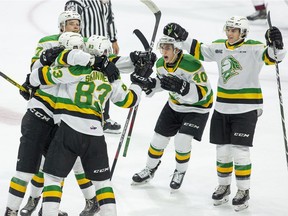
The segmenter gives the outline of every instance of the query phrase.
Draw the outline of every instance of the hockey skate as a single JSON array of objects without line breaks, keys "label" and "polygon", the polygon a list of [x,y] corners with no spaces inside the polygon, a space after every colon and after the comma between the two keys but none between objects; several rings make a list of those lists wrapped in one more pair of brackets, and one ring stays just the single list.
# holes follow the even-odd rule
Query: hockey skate
[{"label": "hockey skate", "polygon": [[247,19],[251,21],[254,21],[260,19],[266,19],[267,17],[267,13],[266,9],[262,9],[264,10],[259,10],[255,12],[249,16],[247,16]]},{"label": "hockey skate", "polygon": [[41,197],[35,198],[33,198],[30,196],[27,203],[20,211],[20,215],[23,216],[31,216],[34,211],[36,208]]},{"label": "hockey skate", "polygon": [[7,207],[5,212],[4,216],[17,216],[18,211],[11,210],[11,209]]},{"label": "hockey skate", "polygon": [[[67,213],[60,210],[58,212],[58,216],[68,216],[68,214]],[[42,216],[42,206],[38,213],[38,216]]]},{"label": "hockey skate", "polygon": [[237,212],[245,209],[248,208],[249,204],[248,206],[248,200],[250,199],[249,194],[249,190],[239,190],[238,188],[238,190],[235,197],[234,197],[232,201],[232,205],[234,206],[234,210]]},{"label": "hockey skate", "polygon": [[104,124],[104,125],[103,129],[104,133],[116,134],[120,134],[121,133],[120,128],[121,130],[121,125],[114,121],[110,119],[107,119]]},{"label": "hockey skate", "polygon": [[99,204],[96,199],[96,197],[95,197],[91,199],[86,199],[86,205],[84,209],[80,214],[80,216],[93,216],[98,212],[99,212],[100,209]]},{"label": "hockey skate", "polygon": [[173,176],[170,183],[170,187],[172,190],[171,192],[175,191],[173,190],[178,190],[181,186],[183,180],[186,172],[179,172],[176,168],[173,174]]},{"label": "hockey skate", "polygon": [[155,172],[160,164],[161,162],[160,160],[155,168],[151,169],[146,166],[143,170],[138,173],[134,174],[134,176],[132,177],[133,183],[132,181],[131,185],[137,185],[144,184],[150,181],[154,176]]},{"label": "hockey skate", "polygon": [[219,185],[216,189],[214,193],[212,194],[212,198],[214,201],[214,206],[218,206],[228,202],[229,200],[229,196],[231,192],[230,189],[230,185]]}]

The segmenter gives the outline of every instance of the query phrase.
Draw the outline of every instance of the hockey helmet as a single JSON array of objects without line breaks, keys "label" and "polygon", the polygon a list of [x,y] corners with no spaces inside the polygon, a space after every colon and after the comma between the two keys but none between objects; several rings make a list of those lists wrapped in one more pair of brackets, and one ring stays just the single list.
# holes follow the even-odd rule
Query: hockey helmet
[{"label": "hockey helmet", "polygon": [[[179,53],[180,50],[181,52],[182,48],[182,42],[178,41],[177,41],[173,38],[169,36],[163,35],[158,42],[157,47],[157,49],[161,50],[162,46],[162,45],[166,44],[170,44],[173,45],[174,51],[175,54]],[[176,47],[178,50],[178,52],[176,52],[175,49]]]},{"label": "hockey helmet", "polygon": [[86,48],[87,52],[93,55],[95,55],[99,56],[104,55],[108,56],[112,54],[112,49],[111,44],[108,38],[104,36],[94,35],[93,35],[89,37],[86,43]]},{"label": "hockey helmet", "polygon": [[246,17],[240,16],[234,16],[230,18],[226,21],[226,22],[223,29],[225,32],[227,29],[227,27],[235,28],[239,28],[240,30],[240,38],[243,39],[248,35],[249,31],[249,23]]},{"label": "hockey helmet", "polygon": [[65,32],[61,34],[58,40],[60,46],[64,46],[66,50],[77,49],[84,50],[84,48],[85,46],[83,37],[78,33],[70,32]]},{"label": "hockey helmet", "polygon": [[62,31],[61,29],[65,27],[66,23],[66,21],[71,20],[79,20],[80,25],[80,29],[81,31],[81,27],[82,21],[81,23],[81,18],[80,14],[75,11],[65,11],[61,13],[58,18],[58,27],[61,33]]}]

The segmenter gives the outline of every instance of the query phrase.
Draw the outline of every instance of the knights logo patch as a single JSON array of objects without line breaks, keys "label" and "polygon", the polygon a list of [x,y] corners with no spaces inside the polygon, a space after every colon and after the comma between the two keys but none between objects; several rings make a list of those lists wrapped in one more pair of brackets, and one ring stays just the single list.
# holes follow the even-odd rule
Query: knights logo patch
[{"label": "knights logo patch", "polygon": [[240,64],[234,57],[230,55],[230,56],[225,57],[221,62],[221,76],[223,80],[224,83],[227,83],[229,79],[233,77],[234,76],[239,74],[239,70],[242,70],[242,66]]}]

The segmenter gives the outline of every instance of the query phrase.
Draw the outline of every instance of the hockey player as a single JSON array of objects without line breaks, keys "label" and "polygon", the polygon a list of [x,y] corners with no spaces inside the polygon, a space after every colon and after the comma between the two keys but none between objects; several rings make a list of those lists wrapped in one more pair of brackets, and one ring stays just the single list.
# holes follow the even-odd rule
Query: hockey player
[{"label": "hockey player", "polygon": [[245,17],[237,16],[233,16],[226,21],[224,28],[227,38],[218,40],[209,45],[201,43],[195,39],[188,37],[188,32],[178,24],[174,23],[167,24],[164,28],[164,34],[172,37],[179,41],[184,41],[182,46],[198,59],[206,61],[217,61],[219,73],[216,104],[211,121],[210,132],[210,143],[216,144],[217,158],[217,172],[219,185],[212,196],[215,205],[220,205],[228,201],[228,196],[230,193],[231,178],[233,170],[233,162],[238,191],[232,201],[232,204],[237,212],[248,207],[251,169],[250,148],[253,144],[253,137],[258,117],[261,115],[263,106],[263,98],[259,80],[259,74],[263,64],[272,65],[276,62],[272,46],[275,43],[277,58],[280,62],[284,57],[286,53],[284,47],[281,33],[279,29],[275,27],[266,31],[265,36],[268,47],[260,42],[252,40],[245,40],[249,32],[249,26],[248,21]]},{"label": "hockey player", "polygon": [[256,11],[252,14],[248,16],[247,17],[248,20],[252,21],[260,19],[266,19],[267,17],[267,12],[265,2],[264,0],[252,0],[252,2]]},{"label": "hockey player", "polygon": [[[38,70],[32,72],[30,78],[30,82],[33,86],[44,85],[53,85],[61,82],[54,112],[55,120],[60,125],[51,144],[46,157],[44,168],[45,185],[44,189],[43,216],[53,216],[57,214],[61,198],[61,182],[69,173],[75,161],[77,156],[80,156],[85,171],[86,177],[92,181],[97,191],[97,198],[101,207],[100,216],[117,216],[114,195],[110,180],[110,172],[106,144],[103,133],[103,118],[102,111],[108,98],[117,105],[124,108],[129,108],[138,104],[141,96],[141,89],[138,85],[132,84],[129,89],[125,85],[119,78],[111,83],[105,73],[101,72],[103,66],[101,65],[93,71],[91,67],[75,66],[64,67],[58,66],[49,68],[45,66]],[[91,47],[97,48],[88,40],[89,46],[87,50],[91,50]],[[69,44],[69,42],[63,44]]]},{"label": "hockey player", "polygon": [[[27,186],[33,175],[39,171],[39,167],[42,155],[46,154],[47,150],[57,128],[53,121],[53,113],[55,101],[55,96],[59,87],[49,87],[41,86],[28,103],[28,109],[22,120],[21,129],[22,136],[20,142],[16,172],[15,176],[11,180],[6,211],[5,215],[17,214],[19,208],[24,197]],[[59,14],[59,26],[60,34],[45,37],[40,40],[35,55],[32,59],[32,68],[36,69],[44,65],[51,65],[54,60],[63,49],[58,47],[58,37],[64,32],[79,32],[81,23],[80,15],[75,12],[70,11]],[[73,169],[79,185],[86,200],[86,206],[80,215],[92,215],[100,209],[95,196],[96,192],[91,182],[85,178],[84,170],[78,159]],[[44,180],[42,172],[40,168],[40,172],[34,176],[32,182],[31,194],[27,203],[20,213],[22,215],[31,215],[37,206],[42,192]],[[26,99],[30,99],[30,94],[22,91],[20,92]],[[86,62],[82,63],[87,65],[90,60],[90,55],[88,55]],[[68,214],[60,211],[58,215],[66,215]],[[29,82],[25,82],[24,86],[29,86]]]},{"label": "hockey player", "polygon": [[160,163],[160,160],[169,142],[170,138],[174,136],[175,154],[176,166],[170,184],[172,191],[180,188],[185,174],[187,170],[191,152],[191,145],[192,139],[200,141],[208,118],[209,112],[213,102],[213,93],[206,73],[201,63],[192,56],[188,54],[183,54],[181,44],[177,42],[174,38],[167,36],[163,36],[158,43],[158,48],[163,56],[156,62],[157,78],[145,78],[137,76],[137,74],[131,74],[132,81],[141,85],[145,92],[152,96],[156,91],[167,90],[169,93],[169,99],[162,111],[159,117],[154,130],[155,132],[150,143],[146,165],[144,169],[132,177],[133,184],[142,184],[147,182],[152,179]]},{"label": "hockey player", "polygon": [[[119,48],[117,38],[117,34],[115,18],[113,11],[112,2],[109,0],[67,0],[65,4],[65,10],[72,10],[77,12],[81,15],[83,22],[83,27],[81,31],[82,35],[87,38],[93,35],[99,35],[107,37],[110,41],[113,49],[112,50],[114,54],[119,55]],[[104,131],[105,133],[116,134],[121,134],[121,124],[115,121],[111,118],[109,113],[110,109],[110,105],[109,100],[105,106],[104,119],[105,117]]]}]

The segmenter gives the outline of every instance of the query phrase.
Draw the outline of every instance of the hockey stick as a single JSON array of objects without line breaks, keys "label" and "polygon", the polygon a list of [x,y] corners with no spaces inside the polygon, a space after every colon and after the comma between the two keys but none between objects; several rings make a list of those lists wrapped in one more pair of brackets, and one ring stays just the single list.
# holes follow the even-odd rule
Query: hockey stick
[{"label": "hockey stick", "polygon": [[155,23],[153,32],[150,44],[150,49],[147,51],[152,51],[152,50],[154,46],[155,40],[159,25],[161,16],[161,12],[155,3],[150,0],[139,0],[143,3],[152,11],[155,17]]},{"label": "hockey stick", "polygon": [[143,34],[139,29],[135,29],[133,32],[138,38],[141,42],[145,50],[148,51],[150,48],[150,46],[146,38]]},{"label": "hockey stick", "polygon": [[[123,153],[123,157],[126,157],[131,138],[135,120],[139,104],[136,106],[135,106],[131,122],[130,123],[129,132],[128,130],[128,135],[127,135],[124,149]],[[146,38],[143,34],[139,29],[135,29],[133,32],[138,38],[141,42],[143,46],[146,51],[150,49],[150,46]]]},{"label": "hockey stick", "polygon": [[[161,16],[161,12],[154,2],[153,2],[150,0],[139,0],[143,3],[152,11],[155,17],[155,23],[153,32],[150,44],[150,46],[147,40],[140,30],[136,29],[133,31],[142,43],[146,51],[151,52],[152,52],[155,41],[155,40],[159,25]],[[130,125],[129,131],[127,137],[123,154],[123,157],[126,157],[128,149],[128,145],[129,146],[133,128],[134,128],[134,124],[136,117],[138,109],[139,104],[136,106],[135,106],[133,114]]]},{"label": "hockey stick", "polygon": [[27,92],[27,90],[21,85],[12,79],[10,78],[2,72],[0,70],[0,76],[2,77],[12,84],[18,88],[22,91]]},{"label": "hockey stick", "polygon": [[131,120],[129,129],[128,134],[126,138],[125,146],[124,149],[123,153],[123,157],[126,157],[128,149],[130,142],[131,137],[133,129],[136,116],[138,108],[138,104],[137,106],[135,106],[132,118]]},{"label": "hockey stick", "polygon": [[111,169],[110,174],[110,180],[111,180],[115,169],[118,158],[123,142],[128,126],[131,116],[132,112],[133,112],[133,108],[130,108],[129,111],[128,116],[127,116],[125,124],[122,132],[118,146],[114,159]]},{"label": "hockey stick", "polygon": [[[287,139],[286,132],[285,121],[284,110],[282,96],[281,84],[280,79],[278,63],[276,49],[275,42],[273,42],[273,49],[275,60],[276,75],[278,88],[278,93],[280,105],[281,118],[282,124],[283,133],[284,137],[284,141],[286,157],[287,166],[288,168],[288,150]],[[270,11],[268,11],[267,18],[268,23],[270,30],[272,27],[272,25],[270,15]]]}]

